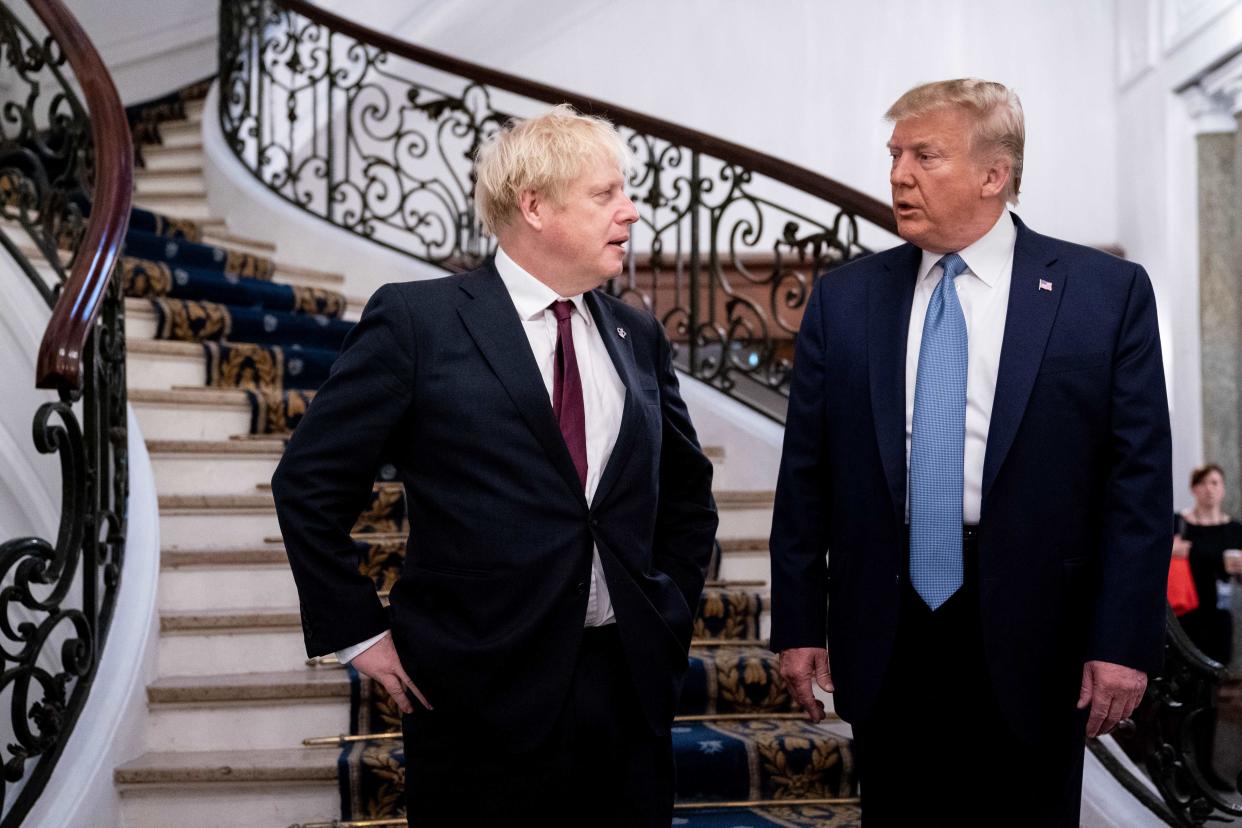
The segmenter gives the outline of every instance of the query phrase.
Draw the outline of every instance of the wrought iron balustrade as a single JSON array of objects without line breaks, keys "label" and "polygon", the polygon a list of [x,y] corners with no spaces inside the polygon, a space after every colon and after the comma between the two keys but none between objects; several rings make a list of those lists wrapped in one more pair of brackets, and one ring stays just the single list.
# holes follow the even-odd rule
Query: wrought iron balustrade
[{"label": "wrought iron balustrade", "polygon": [[[3,828],[20,824],[45,787],[86,702],[113,615],[122,570],[128,489],[124,323],[119,285],[109,279],[129,220],[132,150],[121,104],[110,78],[87,37],[59,0],[29,0],[28,4],[46,29],[36,32],[7,1],[0,6],[0,243],[52,310],[34,370],[37,388],[54,389],[56,398],[39,405],[33,419],[33,441],[38,453],[57,455],[61,479],[60,517],[54,541],[31,535],[0,543],[0,693],[9,705],[8,729],[0,734],[0,797]],[[81,102],[70,77],[75,78],[88,105]]]},{"label": "wrought iron balustrade", "polygon": [[482,231],[472,208],[471,162],[480,142],[514,114],[527,115],[561,101],[609,118],[620,127],[636,159],[627,185],[641,216],[632,233],[627,270],[609,288],[630,302],[646,307],[665,323],[683,369],[779,419],[783,416],[795,332],[815,277],[867,251],[868,243],[891,243],[894,223],[889,206],[816,173],[672,123],[471,64],[370,31],[299,0],[227,0],[221,4],[219,115],[224,135],[241,162],[272,191],[306,211],[377,243],[445,269],[463,269],[481,262],[495,244]]}]

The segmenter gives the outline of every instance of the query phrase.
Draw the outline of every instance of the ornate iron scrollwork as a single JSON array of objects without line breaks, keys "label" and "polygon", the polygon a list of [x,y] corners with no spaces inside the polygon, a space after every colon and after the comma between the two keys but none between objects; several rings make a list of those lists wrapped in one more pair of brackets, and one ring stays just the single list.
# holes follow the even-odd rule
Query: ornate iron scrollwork
[{"label": "ornate iron scrollwork", "polygon": [[[54,543],[38,537],[19,537],[0,544],[0,695],[10,693],[9,732],[0,733],[0,801],[9,802],[0,826],[17,826],[44,787],[86,701],[115,606],[125,542],[128,489],[124,323],[121,290],[114,280],[83,354],[84,380],[81,389],[61,389],[58,399],[39,406],[33,421],[33,442],[38,452],[58,456],[62,481],[60,523]],[[8,8],[0,5],[0,61],[10,82],[0,97],[0,218],[0,241],[51,307],[67,278],[85,231],[94,158],[90,121],[66,77],[66,59],[53,36],[36,37]],[[21,229],[53,274],[45,278],[10,233]],[[7,789],[22,782],[16,795]]]},{"label": "ornate iron scrollwork", "polygon": [[[229,0],[221,5],[220,121],[226,138],[242,163],[271,190],[302,209],[375,242],[437,266],[459,269],[478,264],[494,249],[494,241],[483,234],[473,211],[471,165],[479,143],[511,117],[492,104],[492,90],[474,80],[435,70],[306,17],[278,0]],[[612,292],[655,313],[665,324],[683,369],[778,418],[787,395],[793,338],[815,279],[828,269],[868,251],[858,241],[858,219],[842,209],[757,176],[743,167],[657,135],[621,128],[636,161],[627,185],[642,218],[632,241],[628,271],[610,285]],[[524,108],[531,112],[545,105],[530,99]]]}]

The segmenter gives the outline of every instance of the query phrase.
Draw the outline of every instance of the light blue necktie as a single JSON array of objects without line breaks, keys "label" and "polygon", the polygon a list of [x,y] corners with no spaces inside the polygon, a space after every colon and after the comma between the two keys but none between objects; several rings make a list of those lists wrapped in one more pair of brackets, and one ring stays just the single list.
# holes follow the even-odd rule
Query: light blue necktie
[{"label": "light blue necktie", "polygon": [[913,587],[931,609],[936,610],[963,585],[963,477],[968,348],[967,330],[954,279],[967,268],[961,256],[951,252],[939,261],[944,276],[932,292],[924,323],[917,369],[909,467],[910,515],[910,576]]}]

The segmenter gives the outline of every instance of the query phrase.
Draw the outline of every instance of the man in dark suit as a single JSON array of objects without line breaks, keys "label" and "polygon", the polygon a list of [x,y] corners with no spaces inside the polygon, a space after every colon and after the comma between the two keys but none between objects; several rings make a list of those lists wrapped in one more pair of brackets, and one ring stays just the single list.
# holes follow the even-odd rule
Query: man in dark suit
[{"label": "man in dark suit", "polygon": [[1108,732],[1132,712],[1160,661],[1172,494],[1169,423],[1154,299],[1143,268],[1085,247],[1038,235],[1007,211],[1021,180],[1024,124],[1017,95],[997,83],[960,79],[916,87],[889,109],[892,197],[899,233],[908,243],[833,271],[818,282],[799,333],[771,543],[773,590],[772,649],[781,653],[781,671],[813,719],[825,715],[811,683],[834,695],[835,710],[855,727],[865,825],[1078,825],[1084,739]]},{"label": "man in dark suit", "polygon": [[[272,482],[279,518],[299,592],[308,654],[337,653],[387,689],[404,713],[408,814],[416,826],[499,824],[667,826],[671,818],[673,775],[670,728],[718,519],[710,490],[712,476],[679,393],[668,342],[658,321],[596,289],[620,271],[635,210],[624,191],[627,149],[611,125],[559,106],[541,117],[508,126],[483,146],[477,162],[476,205],[500,243],[493,262],[461,276],[384,286],[375,294],[293,437]],[[359,566],[350,534],[381,461],[393,463],[405,487],[411,530],[404,567],[386,612]]]}]

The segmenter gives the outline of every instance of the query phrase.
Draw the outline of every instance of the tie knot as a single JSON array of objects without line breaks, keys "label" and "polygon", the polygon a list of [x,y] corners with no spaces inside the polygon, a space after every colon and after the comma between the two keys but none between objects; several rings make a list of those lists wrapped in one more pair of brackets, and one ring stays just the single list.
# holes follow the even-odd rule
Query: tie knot
[{"label": "tie knot", "polygon": [[951,279],[955,278],[963,272],[966,268],[966,264],[958,253],[948,253],[937,263],[942,267],[945,277]]},{"label": "tie knot", "polygon": [[570,319],[575,305],[571,301],[557,300],[549,306],[560,323]]}]

